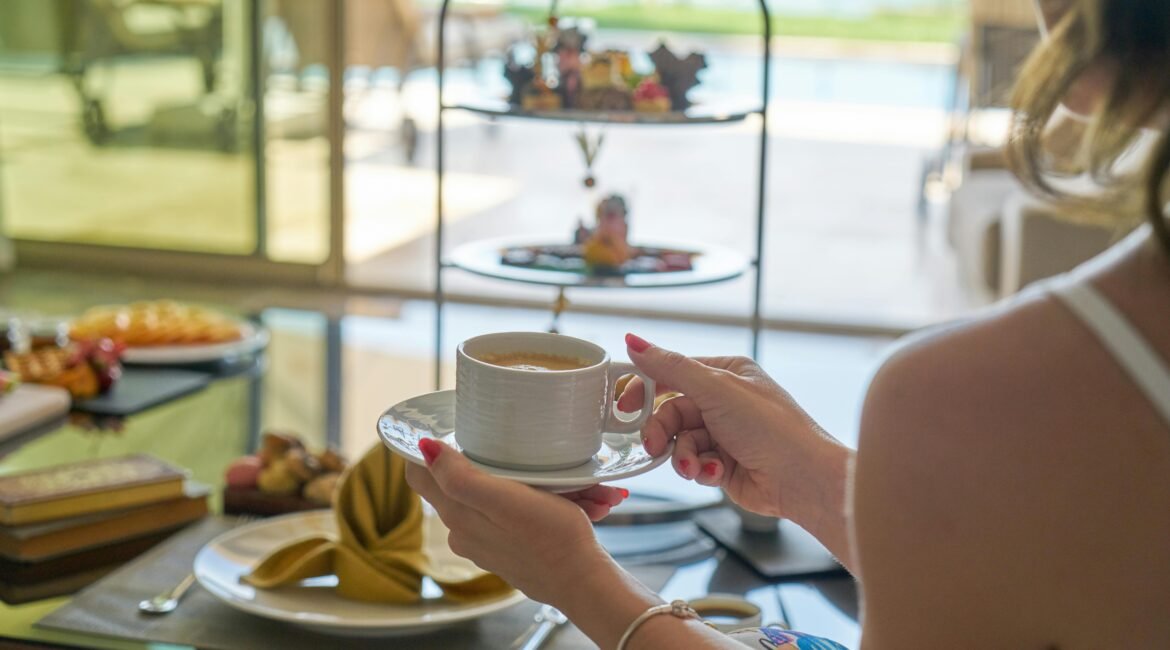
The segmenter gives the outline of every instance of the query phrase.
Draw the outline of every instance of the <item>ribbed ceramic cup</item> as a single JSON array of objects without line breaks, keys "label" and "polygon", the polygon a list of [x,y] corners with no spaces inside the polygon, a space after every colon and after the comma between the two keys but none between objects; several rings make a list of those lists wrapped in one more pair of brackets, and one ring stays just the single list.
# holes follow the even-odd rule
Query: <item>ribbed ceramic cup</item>
[{"label": "ribbed ceramic cup", "polygon": [[[466,455],[480,462],[506,468],[532,470],[551,470],[578,466],[590,460],[601,449],[603,433],[632,433],[638,431],[653,410],[654,382],[628,363],[612,362],[603,348],[583,340],[556,334],[529,332],[487,334],[464,341],[457,349],[455,438]],[[576,358],[588,363],[587,367],[571,370],[537,371],[498,366],[480,360],[484,355],[530,353]],[[616,380],[624,374],[638,374],[647,385],[643,409],[633,420],[624,420],[615,415],[613,394]]]}]

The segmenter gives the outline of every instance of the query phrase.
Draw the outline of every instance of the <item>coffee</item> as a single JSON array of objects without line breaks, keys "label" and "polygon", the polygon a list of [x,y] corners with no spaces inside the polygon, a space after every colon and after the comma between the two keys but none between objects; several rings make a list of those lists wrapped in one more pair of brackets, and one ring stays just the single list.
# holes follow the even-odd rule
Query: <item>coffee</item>
[{"label": "coffee", "polygon": [[475,357],[479,360],[497,366],[530,371],[557,371],[574,370],[586,368],[594,364],[578,358],[533,352],[511,352],[507,353],[486,353]]}]

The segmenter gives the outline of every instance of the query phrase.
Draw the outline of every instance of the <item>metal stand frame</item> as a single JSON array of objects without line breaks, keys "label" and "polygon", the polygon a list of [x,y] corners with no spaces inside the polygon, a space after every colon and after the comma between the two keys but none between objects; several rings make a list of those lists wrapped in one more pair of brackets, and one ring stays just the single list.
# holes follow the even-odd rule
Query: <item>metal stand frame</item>
[{"label": "metal stand frame", "polygon": [[[443,313],[446,300],[443,284],[443,270],[449,266],[444,261],[444,203],[443,199],[444,179],[444,148],[445,140],[444,113],[448,109],[443,100],[445,73],[445,36],[450,0],[443,0],[439,12],[437,40],[438,109],[436,139],[436,187],[435,276],[434,303],[435,307],[435,389],[441,389],[444,321]],[[771,47],[772,25],[766,0],[758,0],[763,26],[763,66],[761,90],[759,160],[757,194],[757,221],[755,255],[752,264],[755,270],[752,311],[750,323],[752,334],[752,358],[758,358],[760,350],[761,314],[768,144],[768,111],[770,91]],[[560,289],[558,304],[564,302],[564,288]],[[559,311],[553,325],[559,324]],[[552,5],[554,12],[557,2],[553,0]]]}]

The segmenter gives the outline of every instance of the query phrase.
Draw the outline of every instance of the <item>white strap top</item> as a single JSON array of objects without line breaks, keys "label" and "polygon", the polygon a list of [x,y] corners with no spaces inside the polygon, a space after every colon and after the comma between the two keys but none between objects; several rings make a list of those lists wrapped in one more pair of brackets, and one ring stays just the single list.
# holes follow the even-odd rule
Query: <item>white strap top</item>
[{"label": "white strap top", "polygon": [[1093,331],[1105,347],[1138,386],[1161,415],[1170,426],[1170,369],[1156,351],[1115,306],[1107,300],[1091,285],[1084,279],[1070,277],[1049,286],[1051,293],[1060,300]]}]

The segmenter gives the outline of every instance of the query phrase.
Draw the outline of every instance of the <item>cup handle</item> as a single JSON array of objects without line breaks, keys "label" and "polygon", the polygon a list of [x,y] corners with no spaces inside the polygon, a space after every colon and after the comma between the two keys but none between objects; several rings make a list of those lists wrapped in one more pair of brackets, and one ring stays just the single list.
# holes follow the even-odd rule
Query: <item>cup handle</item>
[{"label": "cup handle", "polygon": [[[622,362],[611,362],[608,369],[606,405],[607,421],[604,431],[615,433],[633,433],[639,431],[644,423],[652,415],[656,395],[655,382],[630,363]],[[627,374],[634,374],[641,378],[645,386],[644,403],[640,412],[633,420],[625,420],[618,417],[614,407],[615,398],[613,388],[620,377]]]}]

